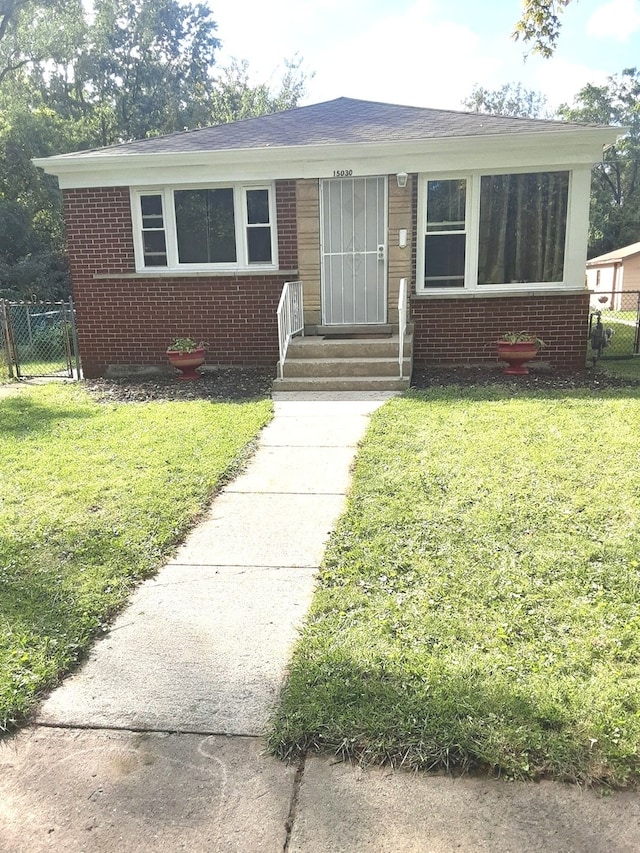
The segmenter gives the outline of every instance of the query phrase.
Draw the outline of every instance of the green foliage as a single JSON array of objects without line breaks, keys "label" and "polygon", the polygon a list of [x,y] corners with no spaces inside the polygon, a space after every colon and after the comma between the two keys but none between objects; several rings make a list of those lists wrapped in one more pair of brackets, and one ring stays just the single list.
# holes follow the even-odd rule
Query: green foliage
[{"label": "green foliage", "polygon": [[53,685],[86,652],[94,636],[105,628],[137,583],[157,570],[223,481],[245,458],[249,444],[270,416],[270,403],[224,404],[204,402],[98,405],[79,386],[48,386],[23,390],[0,401],[0,433],[3,443],[0,471],[2,498],[0,505],[0,729],[9,728],[27,715],[40,691]]},{"label": "green foliage", "polygon": [[500,336],[499,341],[513,344],[518,343],[534,343],[538,349],[546,348],[546,343],[534,334],[523,330],[524,331],[513,332],[513,331],[504,333]]},{"label": "green foliage", "polygon": [[216,27],[208,7],[169,0],[96,0],[94,20],[87,25],[87,36],[74,63],[73,81],[65,89],[59,76],[62,106],[67,98],[67,108],[75,114],[93,118],[97,145],[104,145],[192,127],[201,105],[201,96],[211,84],[211,72],[219,42],[215,35]]},{"label": "green foliage", "polygon": [[521,39],[526,43],[532,45],[532,52],[548,58],[554,54],[561,28],[560,14],[572,0],[522,0],[522,15],[515,27],[513,37],[517,40]]},{"label": "green foliage", "polygon": [[307,77],[301,67],[301,60],[297,58],[285,61],[285,72],[275,93],[267,83],[251,85],[249,79],[249,66],[247,61],[233,60],[216,79],[216,86],[211,99],[211,114],[220,122],[228,122],[289,109],[295,107],[305,91]]},{"label": "green foliage", "polygon": [[68,60],[78,39],[78,35],[83,26],[83,8],[80,0],[4,0],[0,6],[0,84],[20,70],[46,61],[63,62]]},{"label": "green foliage", "polygon": [[547,106],[547,98],[539,92],[527,89],[519,83],[507,84],[496,90],[489,90],[477,85],[473,89],[470,96],[462,102],[465,108],[476,113],[518,117],[539,118],[552,118]]},{"label": "green foliage", "polygon": [[640,76],[636,68],[630,68],[608,78],[606,86],[586,85],[577,95],[572,106],[563,105],[558,112],[566,120],[616,125],[630,129],[623,137],[605,151],[603,163],[596,165],[593,174],[589,245],[589,256],[593,257],[640,240]]},{"label": "green foliage", "polygon": [[598,394],[518,391],[515,387],[443,388],[391,401],[376,413],[358,455],[347,509],[330,540],[313,605],[290,667],[290,674],[270,737],[270,748],[284,757],[309,746],[377,762],[395,762],[414,768],[478,767],[514,778],[552,777],[583,782],[630,783],[640,778],[640,617],[640,474],[637,437],[640,397],[637,388]]},{"label": "green foliage", "polygon": [[169,346],[167,352],[191,353],[199,349],[205,348],[206,344],[202,341],[198,343],[194,339],[187,337],[183,337],[174,339]]},{"label": "green foliage", "polygon": [[91,16],[80,0],[6,0],[0,7],[0,209],[0,218],[13,234],[21,224],[20,251],[0,252],[0,297],[54,299],[68,296],[70,286],[64,247],[64,223],[56,180],[32,166],[32,158],[114,144],[122,141],[195,128],[295,106],[305,88],[306,76],[298,59],[285,63],[286,72],[275,91],[265,84],[250,85],[247,63],[235,63],[216,76],[215,56],[219,43],[210,8],[204,4],[162,0],[93,0]]}]

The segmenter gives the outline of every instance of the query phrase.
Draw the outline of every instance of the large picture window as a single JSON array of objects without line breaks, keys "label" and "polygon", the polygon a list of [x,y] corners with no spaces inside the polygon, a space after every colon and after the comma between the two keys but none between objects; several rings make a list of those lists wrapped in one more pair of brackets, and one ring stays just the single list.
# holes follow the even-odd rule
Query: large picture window
[{"label": "large picture window", "polygon": [[137,222],[136,251],[138,268],[193,269],[237,269],[261,267],[273,268],[275,261],[275,230],[273,226],[273,187],[236,187],[165,188],[160,190],[133,192],[133,220]]},{"label": "large picture window", "polygon": [[177,240],[179,263],[215,264],[224,263],[234,264],[237,260],[235,229],[233,188],[222,189],[180,190],[174,191],[174,204]]},{"label": "large picture window", "polygon": [[569,182],[569,172],[489,175],[481,177],[480,198],[478,259],[478,285],[518,283],[559,282],[563,280]]}]

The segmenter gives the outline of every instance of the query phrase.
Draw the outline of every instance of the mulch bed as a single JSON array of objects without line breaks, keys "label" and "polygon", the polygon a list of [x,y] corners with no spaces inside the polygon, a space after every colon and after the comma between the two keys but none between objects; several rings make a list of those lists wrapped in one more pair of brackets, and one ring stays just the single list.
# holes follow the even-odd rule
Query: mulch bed
[{"label": "mulch bed", "polygon": [[478,387],[499,384],[528,390],[541,389],[591,389],[595,391],[607,388],[640,387],[640,382],[606,375],[597,369],[590,369],[583,371],[568,372],[540,370],[533,368],[527,376],[506,376],[498,364],[486,364],[476,366],[431,366],[414,370],[412,378],[412,388],[418,390],[455,385],[466,387]]},{"label": "mulch bed", "polygon": [[[199,380],[185,381],[163,374],[113,379],[85,380],[85,386],[92,395],[101,402],[141,402],[175,400],[245,401],[270,396],[274,375],[272,371],[230,368],[204,372]],[[527,376],[505,376],[498,365],[487,364],[478,366],[433,366],[414,370],[412,388],[418,390],[448,386],[479,387],[499,384],[528,390],[541,389],[591,389],[595,391],[608,388],[640,387],[640,382],[608,376],[593,370],[569,373],[533,371]]]},{"label": "mulch bed", "polygon": [[235,402],[263,398],[270,395],[274,372],[261,370],[233,368],[204,372],[200,379],[189,381],[180,379],[168,374],[157,374],[126,378],[85,380],[85,387],[97,399],[102,402],[135,402],[209,400],[223,402]]}]

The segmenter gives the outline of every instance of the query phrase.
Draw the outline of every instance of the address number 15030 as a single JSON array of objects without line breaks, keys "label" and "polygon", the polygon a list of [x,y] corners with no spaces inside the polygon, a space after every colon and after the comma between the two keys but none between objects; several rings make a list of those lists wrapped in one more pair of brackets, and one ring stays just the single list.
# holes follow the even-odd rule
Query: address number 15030
[{"label": "address number 15030", "polygon": [[342,178],[349,177],[353,176],[353,169],[343,169],[341,170],[334,170],[333,175],[334,178]]}]

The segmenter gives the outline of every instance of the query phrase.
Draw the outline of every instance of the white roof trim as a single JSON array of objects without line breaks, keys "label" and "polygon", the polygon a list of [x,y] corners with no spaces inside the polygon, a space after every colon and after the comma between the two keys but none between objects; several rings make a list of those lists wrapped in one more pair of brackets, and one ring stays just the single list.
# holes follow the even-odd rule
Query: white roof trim
[{"label": "white roof trim", "polygon": [[34,159],[35,165],[58,177],[61,188],[163,184],[179,181],[192,182],[206,180],[257,180],[295,178],[332,177],[335,170],[352,169],[356,175],[393,173],[399,171],[414,172],[531,167],[567,168],[579,165],[590,165],[602,159],[603,147],[616,139],[617,128],[579,128],[574,131],[564,127],[558,131],[546,129],[533,133],[438,138],[397,142],[336,144],[141,154],[86,152]]}]

